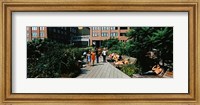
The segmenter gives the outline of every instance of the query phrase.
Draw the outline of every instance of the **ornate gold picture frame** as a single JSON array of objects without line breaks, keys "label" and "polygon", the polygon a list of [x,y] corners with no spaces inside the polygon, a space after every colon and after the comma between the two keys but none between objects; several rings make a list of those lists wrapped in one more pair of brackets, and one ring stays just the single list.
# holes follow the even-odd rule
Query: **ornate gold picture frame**
[{"label": "ornate gold picture frame", "polygon": [[[199,92],[200,94],[199,88],[200,72],[198,71],[200,59],[198,55],[200,51],[198,47],[200,38],[198,37],[200,24],[199,21],[200,17],[199,10],[200,9],[198,0],[184,0],[181,2],[178,0],[162,1],[164,0],[143,0],[139,1],[133,0],[103,0],[99,1],[85,0],[78,0],[74,1],[68,0],[58,0],[60,1],[48,0],[43,1],[37,0],[2,0],[0,6],[1,6],[0,29],[1,34],[0,39],[1,44],[0,45],[1,50],[0,51],[0,62],[1,66],[0,73],[0,104],[4,105],[13,105],[24,104],[22,105],[33,104],[43,105],[45,104],[66,105],[70,104],[74,105],[91,104],[101,104],[105,105],[109,104],[120,104],[127,105],[132,104],[141,105],[162,105],[160,104],[181,105],[199,105],[200,103]],[[188,61],[189,69],[189,93],[185,94],[181,93],[159,94],[132,94],[134,93],[126,94],[105,94],[101,93],[97,94],[64,94],[55,94],[51,93],[47,94],[28,94],[12,93],[12,83],[11,79],[12,75],[12,31],[11,33],[12,25],[12,12],[66,12],[64,11],[77,12],[87,11],[92,12],[132,12],[130,11],[139,12],[188,12],[189,24],[189,31],[188,35],[189,41],[189,63]]]}]

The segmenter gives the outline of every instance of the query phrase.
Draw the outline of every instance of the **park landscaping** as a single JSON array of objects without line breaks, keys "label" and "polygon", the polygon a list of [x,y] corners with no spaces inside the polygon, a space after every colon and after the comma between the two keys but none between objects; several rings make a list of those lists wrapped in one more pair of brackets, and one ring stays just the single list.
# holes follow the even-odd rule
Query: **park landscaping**
[{"label": "park landscaping", "polygon": [[[137,62],[134,64],[125,64],[121,67],[119,69],[128,75],[131,76],[138,73],[143,72],[147,72],[145,71],[151,70],[152,66],[156,64],[156,63],[161,65],[165,68],[165,72],[167,70],[173,71],[173,28],[171,27],[139,27],[129,30],[129,32],[125,35],[129,38],[126,42],[122,42],[117,39],[112,39],[106,40],[103,42],[103,46],[108,48],[108,53],[109,55],[113,53],[119,55],[132,57],[137,59]],[[147,54],[150,53],[152,52],[156,55],[153,59]],[[110,59],[111,62],[114,59]]]},{"label": "park landscaping", "polygon": [[[108,57],[109,57],[108,61],[111,62],[115,62],[114,66],[123,72],[127,75],[131,77],[136,74],[150,70],[155,63],[159,63],[161,65],[167,70],[173,71],[173,27],[136,27],[128,31],[126,35],[129,39],[125,42],[119,41],[118,39],[112,38],[103,41],[101,48],[106,48]],[[71,78],[76,77],[81,74],[81,70],[82,64],[79,62],[84,59],[82,55],[84,51],[94,50],[95,46],[87,47],[83,48],[77,47],[71,44],[65,44],[61,43],[48,39],[40,40],[42,39],[35,39],[27,43],[27,77],[30,78]],[[119,61],[110,57],[111,54],[116,54],[118,57],[122,55],[122,59]],[[153,57],[147,55],[152,52],[156,55]]]},{"label": "park landscaping", "polygon": [[81,70],[80,71],[80,66],[78,62],[78,60],[81,60],[82,54],[82,50],[84,49],[78,48],[74,48],[70,45],[66,45],[58,42],[47,39],[43,40],[39,39],[40,40],[37,39],[27,43],[27,77],[30,78],[51,78],[62,77],[66,77],[70,78],[71,77],[75,77],[80,74]]}]

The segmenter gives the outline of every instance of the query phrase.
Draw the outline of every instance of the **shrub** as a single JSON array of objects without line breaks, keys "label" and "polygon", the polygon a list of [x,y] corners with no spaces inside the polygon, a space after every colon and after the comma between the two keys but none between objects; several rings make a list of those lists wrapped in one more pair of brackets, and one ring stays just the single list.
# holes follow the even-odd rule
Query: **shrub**
[{"label": "shrub", "polygon": [[82,49],[74,48],[72,48],[63,44],[48,40],[35,40],[31,42],[28,42],[27,45],[27,72],[28,78],[35,78],[35,77],[39,78],[66,77],[74,77],[80,74],[80,68],[77,61],[79,60],[77,59],[81,59],[82,52]]},{"label": "shrub", "polygon": [[132,64],[129,64],[122,66],[121,71],[128,75],[128,76],[132,76],[134,74],[139,73],[139,68]]}]

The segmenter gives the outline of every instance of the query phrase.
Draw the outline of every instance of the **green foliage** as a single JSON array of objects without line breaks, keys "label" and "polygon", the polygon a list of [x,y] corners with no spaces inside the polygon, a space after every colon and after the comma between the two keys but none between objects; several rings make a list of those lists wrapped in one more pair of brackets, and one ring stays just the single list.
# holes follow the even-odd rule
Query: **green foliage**
[{"label": "green foliage", "polygon": [[127,33],[127,38],[128,36],[129,40],[126,45],[126,49],[128,53],[129,56],[136,57],[138,60],[138,62],[141,67],[144,71],[151,69],[149,68],[153,61],[146,57],[146,55],[148,51],[152,51],[152,49],[157,49],[159,52],[158,56],[158,60],[163,61],[163,66],[166,59],[172,62],[173,60],[173,28],[171,27],[136,27],[138,28],[134,28]]},{"label": "green foliage", "polygon": [[128,75],[128,76],[132,76],[134,74],[139,73],[139,68],[132,64],[126,64],[128,65],[124,65],[121,69],[121,71]]},{"label": "green foliage", "polygon": [[109,49],[115,45],[118,44],[119,40],[117,39],[107,39],[109,40],[104,40],[102,44],[103,47],[107,47]]},{"label": "green foliage", "polygon": [[79,74],[80,72],[80,68],[77,61],[82,58],[81,57],[82,53],[82,49],[72,48],[63,44],[55,42],[56,41],[46,40],[33,40],[32,42],[28,42],[27,45],[27,66],[28,78],[36,78],[34,77],[40,78],[44,78],[63,77],[73,77]]},{"label": "green foliage", "polygon": [[[108,54],[115,53],[119,54],[126,55],[137,58],[137,65],[139,65],[143,72],[150,70],[152,66],[160,61],[162,61],[164,67],[164,64],[171,64],[172,67],[173,65],[173,27],[135,27],[133,28],[127,32],[126,37],[127,35],[128,39],[126,42],[121,42],[117,39],[110,39],[103,41],[103,46],[108,48]],[[157,59],[151,59],[145,55],[147,55],[147,52],[154,50],[152,49],[156,49],[157,51]]]}]

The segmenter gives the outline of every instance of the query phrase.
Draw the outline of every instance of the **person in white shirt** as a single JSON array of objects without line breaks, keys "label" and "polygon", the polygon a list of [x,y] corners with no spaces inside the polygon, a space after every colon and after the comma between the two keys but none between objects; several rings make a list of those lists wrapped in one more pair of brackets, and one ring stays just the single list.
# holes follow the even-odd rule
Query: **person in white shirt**
[{"label": "person in white shirt", "polygon": [[107,54],[105,47],[102,52],[103,60],[103,62],[106,62],[106,52]]}]

